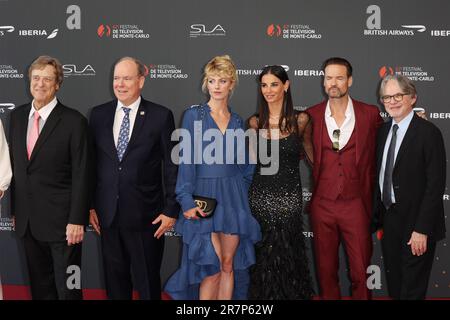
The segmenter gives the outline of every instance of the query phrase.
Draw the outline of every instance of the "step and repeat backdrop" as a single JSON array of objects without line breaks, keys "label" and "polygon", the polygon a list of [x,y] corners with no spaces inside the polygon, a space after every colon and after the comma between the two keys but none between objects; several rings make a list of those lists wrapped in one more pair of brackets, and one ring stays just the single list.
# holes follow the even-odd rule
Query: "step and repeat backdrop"
[{"label": "step and repeat backdrop", "polygon": [[[380,106],[381,116],[388,118],[377,98],[377,91],[380,80],[386,74],[401,73],[415,81],[419,93],[416,107],[424,109],[428,117],[443,133],[447,149],[450,150],[450,103],[448,98],[450,66],[450,2],[445,0],[422,1],[418,0],[375,1],[359,0],[336,1],[328,0],[280,0],[276,1],[256,0],[237,1],[179,0],[152,1],[85,0],[79,1],[57,0],[0,0],[0,118],[7,131],[9,114],[18,106],[31,100],[27,71],[30,64],[38,55],[46,54],[57,57],[64,65],[64,82],[57,96],[61,101],[88,116],[92,107],[114,98],[112,88],[112,72],[114,61],[123,56],[134,56],[141,60],[148,69],[143,95],[148,99],[168,107],[173,111],[178,125],[184,108],[207,100],[201,91],[202,68],[214,55],[229,54],[238,66],[239,84],[231,101],[231,107],[245,119],[256,111],[257,76],[264,65],[279,64],[284,66],[290,76],[295,109],[302,110],[324,99],[321,64],[328,56],[346,57],[354,67],[354,82],[350,92],[352,97]],[[12,230],[8,194],[1,200],[0,235],[0,272],[3,285],[27,285],[28,281],[22,246]],[[101,290],[104,286],[99,237],[89,227],[84,243],[82,274],[83,288]],[[446,237],[438,246],[428,292],[430,298],[450,297],[450,253]],[[375,296],[382,297],[387,295],[380,244],[374,237],[374,251],[369,282]],[[180,251],[179,236],[168,232],[161,275],[164,281],[178,267]],[[301,163],[304,202],[308,202],[311,196],[310,168]],[[343,295],[349,295],[347,262],[342,251],[340,276]],[[305,238],[310,248],[313,237],[305,212]],[[449,193],[447,188],[444,196],[446,212],[450,210]],[[315,265],[309,249],[312,271]]]}]

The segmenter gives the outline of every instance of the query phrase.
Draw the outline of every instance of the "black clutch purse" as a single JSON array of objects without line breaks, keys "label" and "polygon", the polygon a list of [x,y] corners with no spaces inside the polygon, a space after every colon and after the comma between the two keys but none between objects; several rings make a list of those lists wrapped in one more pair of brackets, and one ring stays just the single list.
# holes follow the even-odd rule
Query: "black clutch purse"
[{"label": "black clutch purse", "polygon": [[216,199],[196,195],[192,195],[195,203],[206,215],[207,216],[201,216],[198,212],[196,213],[199,218],[211,218],[214,213],[216,206],[217,202]]}]

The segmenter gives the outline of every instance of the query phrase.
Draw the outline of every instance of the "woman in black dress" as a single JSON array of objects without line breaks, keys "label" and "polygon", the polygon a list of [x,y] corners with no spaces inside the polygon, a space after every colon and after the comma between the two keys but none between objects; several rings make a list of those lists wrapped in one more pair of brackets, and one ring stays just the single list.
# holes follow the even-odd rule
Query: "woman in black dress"
[{"label": "woman in black dress", "polygon": [[[257,166],[249,193],[250,206],[253,214],[260,224],[262,233],[262,240],[256,246],[256,263],[252,268],[249,295],[250,299],[273,299],[277,300],[296,299],[310,299],[313,293],[303,232],[302,201],[302,189],[299,168],[301,156],[306,153],[308,160],[312,162],[311,122],[307,113],[294,111],[287,72],[280,66],[266,66],[259,77],[260,90],[258,96],[258,113],[252,116],[248,121],[249,127],[257,131],[258,147],[263,143],[267,143],[267,149],[278,168],[277,172],[269,174],[263,171],[275,163],[264,165],[259,156]],[[278,151],[278,159],[274,153]],[[270,145],[274,147],[272,151]]]}]

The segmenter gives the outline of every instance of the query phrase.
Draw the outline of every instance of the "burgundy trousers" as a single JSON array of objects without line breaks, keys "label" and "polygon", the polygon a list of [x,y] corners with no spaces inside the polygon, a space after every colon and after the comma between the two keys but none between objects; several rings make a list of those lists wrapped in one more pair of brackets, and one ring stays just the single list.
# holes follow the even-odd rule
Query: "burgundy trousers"
[{"label": "burgundy trousers", "polygon": [[352,294],[352,299],[371,299],[371,293],[366,284],[367,278],[366,270],[369,265],[372,253],[372,242],[370,230],[370,220],[364,209],[362,198],[329,200],[319,196],[315,196],[311,205],[311,222],[314,235],[314,245],[316,264],[316,271],[319,279],[320,297],[323,299],[329,299],[336,300],[341,298],[338,274],[339,266],[339,247],[342,240],[348,259],[350,271]]}]

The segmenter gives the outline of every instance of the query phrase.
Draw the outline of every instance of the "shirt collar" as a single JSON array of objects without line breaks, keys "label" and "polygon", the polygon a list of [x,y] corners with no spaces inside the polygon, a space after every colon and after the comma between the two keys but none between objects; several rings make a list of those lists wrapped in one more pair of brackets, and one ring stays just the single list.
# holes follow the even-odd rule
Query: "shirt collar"
[{"label": "shirt collar", "polygon": [[[349,95],[347,107],[345,112],[345,116],[347,120],[348,119],[354,115],[354,109],[352,100]],[[329,117],[333,116],[332,115],[331,112],[330,103],[328,99],[325,111],[325,115]]]},{"label": "shirt collar", "polygon": [[396,123],[394,119],[392,119],[391,127],[391,129],[394,124],[397,124],[399,128],[402,131],[406,131],[406,130],[409,126],[410,122],[411,122],[414,115],[414,111],[412,109],[409,114],[403,119],[398,123]]},{"label": "shirt collar", "polygon": [[29,115],[29,119],[31,119],[34,115],[35,111],[38,111],[40,118],[45,122],[49,116],[50,114],[56,106],[58,102],[56,97],[54,97],[53,100],[39,110],[36,110],[34,106],[34,100],[33,98],[32,105]]},{"label": "shirt collar", "polygon": [[116,111],[120,110],[122,107],[126,107],[131,109],[131,112],[137,111],[138,107],[139,108],[141,101],[141,97],[139,96],[137,100],[136,100],[128,106],[126,106],[121,102],[118,99]]}]

